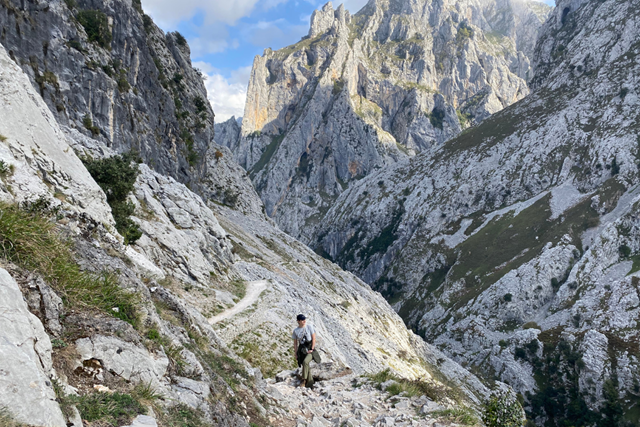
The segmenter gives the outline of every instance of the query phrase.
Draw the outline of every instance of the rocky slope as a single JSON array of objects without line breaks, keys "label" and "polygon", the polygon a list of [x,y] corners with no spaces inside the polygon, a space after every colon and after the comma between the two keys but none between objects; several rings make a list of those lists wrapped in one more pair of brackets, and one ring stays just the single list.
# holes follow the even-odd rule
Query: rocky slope
[{"label": "rocky slope", "polygon": [[95,0],[30,2],[7,0],[0,3],[0,41],[13,59],[29,77],[63,129],[83,134],[118,152],[134,150],[155,170],[190,185],[192,189],[207,198],[211,190],[199,180],[208,175],[207,151],[213,135],[213,112],[208,102],[201,74],[191,66],[189,46],[179,33],[164,34],[142,10],[140,0],[104,2]]},{"label": "rocky slope", "polygon": [[534,59],[533,93],[436,149],[418,155],[409,162],[377,172],[343,193],[325,217],[317,237],[317,250],[380,289],[410,326],[462,364],[509,383],[526,397],[529,413],[539,425],[558,425],[565,417],[580,425],[622,425],[622,419],[638,424],[638,369],[640,309],[637,218],[640,199],[638,168],[638,67],[640,10],[636,2],[610,1],[560,1],[542,31]]},{"label": "rocky slope", "polygon": [[[307,312],[319,331],[321,352],[332,374],[352,372],[357,376],[389,369],[420,385],[427,409],[414,421],[416,399],[394,410],[393,422],[431,425],[465,407],[475,412],[491,392],[474,376],[408,330],[386,301],[353,275],[328,262],[278,229],[259,212],[262,206],[245,175],[226,150],[210,143],[210,167],[217,175],[207,177],[225,189],[237,191],[225,204],[201,198],[184,185],[141,162],[129,201],[133,208],[131,219],[144,232],[134,245],[124,246],[116,230],[107,196],[78,158],[110,158],[116,153],[104,140],[90,138],[76,130],[63,131],[39,93],[5,49],[0,46],[0,237],[3,251],[0,261],[0,399],[0,421],[57,427],[107,423],[118,426],[131,425],[219,425],[223,426],[324,424],[307,411],[299,412],[298,401],[281,397],[292,392],[290,383],[274,387],[261,377],[292,366],[291,319],[301,311]],[[235,304],[244,292],[247,280],[270,279],[270,285],[255,304],[229,321],[211,325],[208,318]],[[339,415],[333,426],[353,418],[350,425],[389,425],[387,418],[373,420],[355,407]],[[133,164],[113,165],[111,182],[123,181]],[[344,403],[344,392],[361,399],[363,391],[341,390],[326,402]],[[372,390],[380,411],[394,403],[381,401],[389,396]],[[435,399],[450,412],[431,414]]]},{"label": "rocky slope", "polygon": [[373,0],[353,16],[341,6],[335,11],[330,2],[312,15],[309,35],[298,43],[274,52],[269,49],[254,61],[239,140],[225,139],[224,144],[231,148],[237,161],[248,170],[270,216],[287,232],[295,237],[308,238],[333,202],[344,190],[376,169],[404,161],[418,152],[432,150],[464,129],[524,97],[528,92],[526,81],[530,71],[528,55],[532,52],[537,32],[550,8],[535,1],[506,0],[492,1]]}]

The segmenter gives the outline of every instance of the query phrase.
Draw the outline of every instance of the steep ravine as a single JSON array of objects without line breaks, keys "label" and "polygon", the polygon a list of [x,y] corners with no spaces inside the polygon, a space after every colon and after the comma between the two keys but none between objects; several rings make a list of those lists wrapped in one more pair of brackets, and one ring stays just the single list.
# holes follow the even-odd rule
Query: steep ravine
[{"label": "steep ravine", "polygon": [[405,163],[379,170],[344,192],[329,210],[313,241],[316,250],[359,276],[385,295],[407,324],[461,364],[507,382],[523,395],[530,418],[539,425],[560,425],[569,418],[576,426],[637,424],[639,396],[639,328],[640,308],[637,223],[640,179],[638,173],[638,69],[640,10],[636,2],[610,1],[561,1],[541,30],[534,57],[533,93],[430,152],[424,152]]},{"label": "steep ravine", "polygon": [[430,0],[372,0],[353,16],[341,6],[336,9],[329,3],[312,14],[310,32],[300,42],[277,51],[268,49],[254,60],[241,130],[233,120],[219,126],[220,143],[230,147],[237,162],[248,171],[269,215],[288,233],[307,242],[336,198],[349,187],[374,171],[407,160],[418,152],[431,152],[470,125],[476,124],[528,94],[527,80],[530,76],[530,59],[538,30],[551,9],[536,1],[512,0],[489,1],[461,0],[434,1]]},{"label": "steep ravine", "polygon": [[[473,423],[491,392],[479,379],[407,329],[387,302],[360,280],[281,231],[261,213],[261,201],[228,150],[207,141],[209,172],[202,178],[220,197],[204,199],[171,176],[162,174],[142,158],[139,163],[119,161],[115,151],[132,147],[114,146],[102,135],[94,138],[60,124],[33,79],[0,46],[0,313],[0,423],[54,427],[98,425],[200,426],[299,425],[431,425],[463,419]],[[301,408],[290,373],[274,386],[274,374],[293,367],[291,333],[295,314],[305,311],[317,328],[324,362],[323,376],[346,375],[342,381],[319,383],[324,393],[304,391],[317,405]],[[127,202],[133,212],[129,219],[142,231],[136,242],[126,247],[114,226],[113,206],[85,166],[102,159],[108,184],[121,184],[134,177]],[[269,286],[252,306],[212,328],[207,319],[237,303],[242,297],[247,281],[269,280]],[[393,378],[379,390],[374,387],[377,378]],[[359,377],[390,370],[370,382]],[[392,397],[405,388],[414,394]],[[21,21],[38,29],[38,21]],[[349,405],[357,397],[361,406]],[[51,9],[67,6],[56,2]]]}]

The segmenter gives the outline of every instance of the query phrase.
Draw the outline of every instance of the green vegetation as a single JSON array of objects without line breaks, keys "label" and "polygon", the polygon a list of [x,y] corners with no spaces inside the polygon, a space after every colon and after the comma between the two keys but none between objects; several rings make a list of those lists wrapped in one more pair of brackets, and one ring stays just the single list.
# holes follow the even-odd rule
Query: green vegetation
[{"label": "green vegetation", "polygon": [[467,128],[470,124],[471,120],[473,119],[473,115],[469,113],[464,113],[459,110],[455,110],[459,121],[462,128]]},{"label": "green vegetation", "polygon": [[282,142],[285,136],[285,133],[275,136],[271,136],[271,143],[266,147],[261,156],[258,162],[254,165],[250,171],[250,174],[252,178],[266,166],[270,161]]},{"label": "green vegetation", "polygon": [[382,383],[392,379],[397,383],[388,387],[386,391],[393,396],[398,395],[404,392],[404,396],[410,397],[423,395],[434,401],[441,401],[444,397],[449,397],[454,399],[458,399],[458,395],[456,391],[441,384],[431,383],[425,381],[411,380],[399,377],[394,374],[388,368],[375,374],[366,375],[366,377],[373,381],[379,388]]},{"label": "green vegetation", "polygon": [[458,46],[462,46],[465,42],[473,37],[474,33],[473,29],[464,22],[462,22],[457,30],[456,39]]},{"label": "green vegetation", "polygon": [[254,367],[258,367],[265,378],[273,378],[279,372],[284,369],[294,368],[291,366],[283,366],[283,362],[293,362],[293,359],[279,357],[278,355],[274,356],[269,356],[267,351],[261,347],[256,341],[249,341],[247,342],[238,343],[235,348],[237,354],[248,362]]},{"label": "green vegetation", "polygon": [[486,427],[522,427],[526,420],[523,408],[516,398],[505,393],[495,394],[485,403],[482,416],[482,420]]},{"label": "green vegetation", "polygon": [[394,212],[390,222],[386,227],[381,230],[380,234],[369,242],[362,250],[360,254],[363,257],[368,260],[372,256],[377,253],[386,253],[389,247],[394,243],[398,236],[395,234],[400,223],[405,211],[403,203],[401,201],[398,207]]},{"label": "green vegetation", "polygon": [[337,79],[339,80],[334,81],[334,85],[332,91],[332,93],[334,96],[340,93],[344,87],[345,82],[341,79]]},{"label": "green vegetation", "polygon": [[120,70],[120,73],[117,82],[118,89],[120,93],[125,93],[129,91],[131,87],[127,79],[126,72],[125,70]]},{"label": "green vegetation", "polygon": [[71,10],[75,8],[76,6],[77,5],[75,0],[64,0],[64,2],[69,10]]},{"label": "green vegetation", "polygon": [[115,393],[94,393],[82,396],[70,398],[75,404],[84,421],[92,422],[100,420],[103,425],[106,424],[116,427],[122,425],[130,424],[132,419],[137,415],[147,413],[146,408],[141,404],[139,400],[128,394]]},{"label": "green vegetation", "polygon": [[[50,208],[50,202],[44,199],[20,206],[0,202],[0,238],[1,256],[26,270],[40,274],[48,284],[56,290],[70,307],[76,306],[94,308],[126,321],[136,326],[138,319],[136,307],[137,299],[134,295],[126,292],[118,286],[114,275],[105,273],[93,274],[81,271],[79,264],[73,258],[72,243],[61,236],[50,218],[57,211]],[[112,308],[118,308],[116,313]]]},{"label": "green vegetation", "polygon": [[589,409],[580,391],[579,382],[579,373],[585,366],[581,354],[577,351],[579,344],[565,341],[553,340],[544,341],[543,356],[539,358],[526,349],[525,356],[533,366],[538,392],[533,395],[527,392],[526,396],[530,403],[530,419],[542,416],[547,418],[546,426],[557,427],[616,426],[620,426],[621,402],[616,389],[608,385],[608,391],[604,393],[606,402],[601,414],[596,413]]},{"label": "green vegetation", "polygon": [[172,33],[174,36],[178,45],[183,47],[187,45],[187,41],[185,38],[180,32],[176,31]]},{"label": "green vegetation", "polygon": [[135,161],[137,157],[130,153],[125,153],[108,158],[96,160],[88,159],[84,159],[83,161],[87,169],[94,179],[103,190],[107,196],[107,201],[111,207],[118,232],[123,236],[126,245],[134,243],[143,235],[138,225],[129,218],[134,213],[135,207],[127,198],[134,188],[134,184],[138,174],[138,167]]},{"label": "green vegetation", "polygon": [[445,111],[435,107],[432,111],[431,113],[425,113],[426,117],[428,117],[430,121],[430,122],[434,128],[443,129],[443,125],[445,116]]},{"label": "green vegetation", "polygon": [[599,215],[591,206],[590,198],[566,211],[562,218],[550,220],[551,212],[549,205],[550,198],[548,194],[515,216],[511,213],[493,219],[481,230],[472,235],[457,247],[458,257],[450,273],[450,283],[462,279],[466,282],[466,288],[455,302],[456,306],[464,305],[508,272],[531,260],[538,255],[547,242],[557,243],[566,233],[573,238],[573,244],[580,248],[581,244],[580,235],[587,229],[599,225]]},{"label": "green vegetation", "polygon": [[0,142],[5,142],[7,139],[7,137],[1,134],[0,135]]},{"label": "green vegetation", "polygon": [[477,416],[473,410],[467,407],[457,407],[459,408],[448,409],[437,411],[432,412],[431,415],[452,422],[463,425],[470,426],[474,426],[479,425],[479,421]]},{"label": "green vegetation", "polygon": [[13,164],[8,164],[0,159],[0,177],[4,178],[5,177],[14,173],[15,167]]},{"label": "green vegetation", "polygon": [[146,33],[148,33],[152,30],[153,26],[153,22],[152,18],[145,14],[144,13],[142,18],[143,20],[143,26]]},{"label": "green vegetation", "polygon": [[106,14],[98,10],[82,10],[77,13],[76,17],[78,21],[84,28],[90,42],[94,42],[103,48],[109,49],[112,39],[112,35],[110,31]]},{"label": "green vegetation", "polygon": [[160,425],[174,427],[208,427],[210,424],[203,422],[203,415],[201,411],[192,408],[182,403],[167,408],[157,411],[160,421]]},{"label": "green vegetation", "polygon": [[82,122],[84,127],[91,132],[93,136],[96,136],[100,134],[100,130],[99,127],[95,126],[94,125],[91,118],[89,114],[86,114],[83,118]]},{"label": "green vegetation", "polygon": [[141,1],[142,0],[132,0],[132,5],[135,10],[142,14],[143,12]]}]

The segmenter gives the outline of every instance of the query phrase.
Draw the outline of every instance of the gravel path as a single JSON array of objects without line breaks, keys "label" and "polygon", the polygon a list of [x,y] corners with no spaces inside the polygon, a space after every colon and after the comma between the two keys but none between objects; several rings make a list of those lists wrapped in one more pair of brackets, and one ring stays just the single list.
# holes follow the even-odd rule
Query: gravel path
[{"label": "gravel path", "polygon": [[228,309],[209,319],[209,324],[214,324],[227,319],[241,312],[256,302],[261,293],[267,288],[268,282],[267,280],[260,280],[258,281],[253,281],[248,283],[246,293],[243,299],[229,309]]}]

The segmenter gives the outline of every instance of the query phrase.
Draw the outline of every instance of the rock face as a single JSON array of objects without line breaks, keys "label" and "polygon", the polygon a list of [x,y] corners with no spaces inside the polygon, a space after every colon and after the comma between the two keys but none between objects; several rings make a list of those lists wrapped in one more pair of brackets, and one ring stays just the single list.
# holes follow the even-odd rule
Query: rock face
[{"label": "rock face", "polygon": [[0,145],[0,159],[3,163],[4,184],[1,186],[0,199],[18,202],[37,199],[41,195],[50,194],[51,190],[68,200],[71,207],[78,212],[91,212],[93,217],[106,224],[112,223],[111,210],[101,189],[93,180],[71,148],[52,114],[20,68],[9,57],[5,49],[0,45],[0,133],[4,139]]},{"label": "rock face", "polygon": [[175,33],[164,34],[142,11],[139,1],[117,0],[110,2],[83,0],[71,2],[57,1],[43,3],[8,0],[0,4],[0,41],[11,57],[29,77],[61,126],[75,129],[118,152],[134,150],[154,169],[198,189],[198,178],[206,174],[206,153],[213,135],[213,115],[200,74],[191,65],[189,48],[183,38]]},{"label": "rock face", "polygon": [[17,421],[30,425],[50,427],[62,427],[66,426],[61,410],[55,400],[56,396],[52,387],[53,368],[51,357],[51,343],[40,320],[29,311],[16,282],[6,270],[0,268],[0,391],[0,407],[9,408]]},{"label": "rock face", "polygon": [[[535,51],[534,93],[438,148],[367,177],[342,195],[326,216],[316,236],[316,248],[381,291],[408,324],[460,363],[473,365],[509,383],[526,396],[530,416],[538,422],[572,416],[572,407],[584,408],[576,425],[588,425],[602,419],[621,421],[617,411],[637,424],[637,413],[630,409],[638,397],[638,327],[639,306],[637,257],[639,184],[637,134],[638,30],[640,11],[632,2],[609,0],[573,2],[561,0],[545,25]],[[559,395],[566,399],[553,414],[549,406]]]},{"label": "rock face", "polygon": [[471,124],[475,124],[528,94],[526,81],[531,73],[528,56],[532,51],[537,31],[550,9],[537,2],[515,1],[457,1],[405,0],[401,1],[373,0],[353,16],[341,6],[335,11],[330,2],[312,15],[309,35],[298,43],[275,52],[269,49],[254,61],[239,140],[225,138],[217,141],[231,148],[237,161],[249,172],[270,216],[289,234],[307,240],[333,202],[344,190],[376,169],[407,160],[418,152],[433,150]]}]

